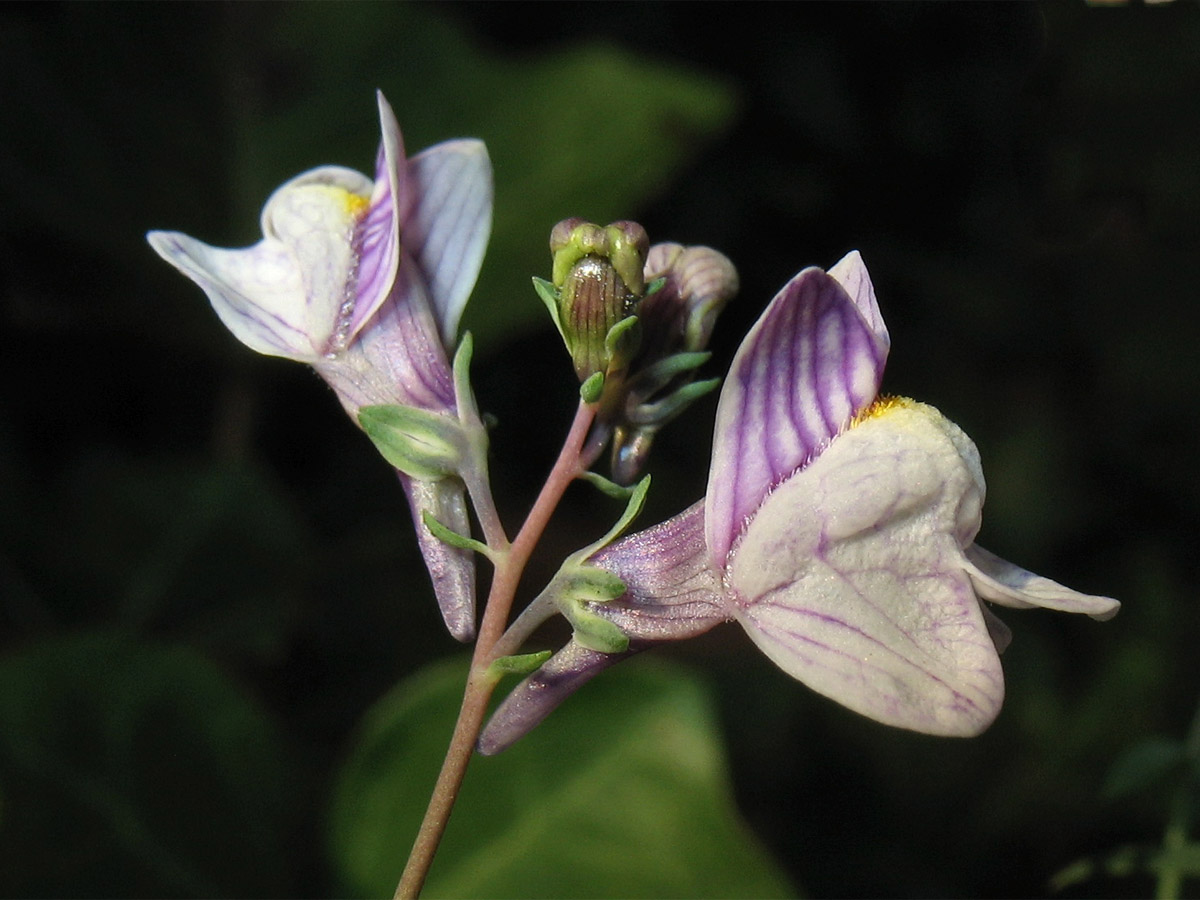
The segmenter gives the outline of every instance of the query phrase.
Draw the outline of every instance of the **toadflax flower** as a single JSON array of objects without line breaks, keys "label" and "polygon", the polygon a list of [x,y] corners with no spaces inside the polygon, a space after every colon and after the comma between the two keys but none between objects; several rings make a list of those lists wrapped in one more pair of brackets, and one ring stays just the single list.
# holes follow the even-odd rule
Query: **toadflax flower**
[{"label": "toadflax flower", "polygon": [[[382,134],[374,181],[357,171],[328,165],[303,173],[274,191],[262,212],[263,241],[243,249],[214,248],[181,233],[156,231],[147,235],[152,248],[204,290],[219,318],[242,343],[260,353],[310,364],[335,391],[346,411],[358,422],[360,409],[373,406],[406,407],[454,420],[469,399],[457,396],[449,359],[462,311],[476,280],[490,230],[492,205],[491,167],[484,144],[475,140],[446,141],[406,161],[399,125],[381,92],[378,97]],[[425,511],[457,532],[470,531],[463,482],[453,474],[420,477],[398,472],[416,523],[419,541],[448,629],[464,641],[474,636],[474,564],[470,552],[435,539],[421,519]]]},{"label": "toadflax flower", "polygon": [[912,400],[877,396],[890,343],[866,269],[856,251],[827,272],[812,267],[801,272],[777,295],[739,348],[720,396],[707,497],[672,519],[595,552],[589,562],[619,576],[627,590],[614,602],[585,604],[590,612],[608,619],[630,638],[628,651],[604,654],[574,639],[515,689],[497,710],[479,742],[482,753],[499,752],[532,728],[574,689],[609,665],[654,643],[693,636],[727,620],[736,620],[775,664],[819,693],[882,723],[937,735],[971,736],[984,730],[997,716],[1004,694],[999,654],[1009,635],[981,601],[1019,608],[1043,607],[1105,619],[1118,612],[1117,600],[1084,595],[1002,560],[973,543],[980,524],[985,485],[976,448],[966,435],[933,407]]}]

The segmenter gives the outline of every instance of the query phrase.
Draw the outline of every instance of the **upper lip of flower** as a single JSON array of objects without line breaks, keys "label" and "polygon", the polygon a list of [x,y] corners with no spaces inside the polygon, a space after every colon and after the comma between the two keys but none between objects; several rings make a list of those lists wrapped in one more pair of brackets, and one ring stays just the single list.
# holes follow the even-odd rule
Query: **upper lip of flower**
[{"label": "upper lip of flower", "polygon": [[714,430],[714,448],[705,502],[705,531],[711,562],[722,571],[734,542],[766,495],[788,476],[801,468],[877,397],[890,343],[871,282],[856,250],[827,273],[813,266],[798,273],[779,293],[743,340],[721,392]]},{"label": "upper lip of flower", "polygon": [[221,320],[243,343],[258,352],[310,363],[335,356],[348,347],[393,292],[401,262],[401,241],[426,280],[422,302],[429,302],[442,346],[451,346],[491,228],[491,181],[485,146],[476,140],[446,141],[406,161],[399,125],[384,96],[377,94],[382,136],[374,181],[351,169],[328,165],[305,172],[277,188],[265,204],[261,219],[264,239],[249,248],[219,249],[177,232],[152,231],[147,237],[154,250],[204,288]]},{"label": "upper lip of flower", "polygon": [[178,232],[151,232],[147,237],[153,249],[203,287],[220,318],[239,339],[258,352],[310,363],[344,349],[388,296],[394,282],[400,259],[400,208],[404,199],[406,170],[399,127],[384,97],[378,94],[382,136],[374,181],[349,168],[325,166],[302,173],[272,192],[260,216],[264,238],[251,248],[217,249]]}]

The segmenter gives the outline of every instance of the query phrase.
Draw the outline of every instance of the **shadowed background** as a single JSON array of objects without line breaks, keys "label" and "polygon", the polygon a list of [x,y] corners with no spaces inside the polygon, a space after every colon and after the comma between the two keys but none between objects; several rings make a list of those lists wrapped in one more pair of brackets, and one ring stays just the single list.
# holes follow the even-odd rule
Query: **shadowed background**
[{"label": "shadowed background", "polygon": [[[328,812],[365,712],[401,679],[459,649],[442,630],[396,480],[319,380],[301,365],[254,356],[223,329],[199,290],[157,259],[142,239],[148,228],[179,229],[221,247],[256,242],[259,210],[272,188],[308,167],[334,162],[370,172],[378,137],[373,89],[382,88],[396,109],[410,154],[443,139],[472,135],[487,141],[497,175],[494,238],[464,324],[475,333],[479,405],[495,415],[492,480],[511,529],[530,503],[574,408],[574,374],[528,278],[548,274],[547,233],[559,218],[638,219],[656,240],[711,244],[734,259],[743,288],[719,322],[708,372],[722,374],[745,331],[792,273],[861,249],[894,340],[884,389],[934,403],[978,443],[990,487],[981,544],[1078,590],[1117,596],[1126,606],[1113,622],[1009,610],[1008,700],[997,724],[980,739],[949,742],[882,728],[820,698],[774,669],[735,627],[663,651],[710,700],[741,816],[797,890],[819,896],[1022,896],[1046,894],[1050,877],[1075,859],[1160,838],[1166,800],[1152,788],[1118,797],[1104,791],[1114,762],[1153,735],[1183,736],[1200,695],[1195,541],[1200,532],[1195,366],[1200,274],[1200,8],[1180,2],[1151,7],[1050,4],[722,5],[44,4],[0,7],[0,640],[0,892],[8,895],[328,895],[352,892]],[[676,512],[703,492],[715,399],[707,398],[657,439],[646,525]],[[527,582],[536,591],[563,557],[603,532],[618,511],[593,490],[572,489]],[[1066,895],[1144,895],[1149,880],[1094,878]],[[619,732],[621,704],[602,707]]]}]

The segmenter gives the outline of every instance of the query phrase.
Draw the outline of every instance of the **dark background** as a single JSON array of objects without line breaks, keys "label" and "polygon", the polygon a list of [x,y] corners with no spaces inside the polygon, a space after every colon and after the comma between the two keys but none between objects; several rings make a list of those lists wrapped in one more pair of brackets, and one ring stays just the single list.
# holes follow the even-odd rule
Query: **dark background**
[{"label": "dark background", "polygon": [[[856,247],[869,265],[894,342],[884,389],[934,403],[978,442],[990,487],[981,544],[1045,576],[1125,602],[1113,622],[1009,610],[1008,701],[997,725],[973,742],[943,741],[883,729],[818,698],[777,672],[732,628],[665,652],[695,669],[716,693],[742,813],[802,889],[817,896],[1034,896],[1072,859],[1160,839],[1166,800],[1154,791],[1108,800],[1105,773],[1144,738],[1184,735],[1198,699],[1196,557],[1200,512],[1195,404],[1200,238],[1200,8],[1180,2],[1144,7],[1071,4],[345,5],[334,16],[284,4],[0,6],[0,810],[0,894],[326,894],[336,890],[323,857],[322,815],[331,775],[362,712],[401,677],[456,648],[439,625],[395,481],[316,377],[299,365],[253,356],[224,331],[198,291],[157,259],[141,238],[148,228],[177,228],[224,247],[257,240],[257,212],[272,187],[308,166],[335,162],[367,170],[376,144],[373,88],[392,98],[411,152],[444,138],[522,128],[544,154],[563,134],[470,109],[421,101],[453,90],[405,76],[407,60],[433,59],[448,32],[479,57],[525,66],[595,41],[722,86],[730,113],[700,133],[668,120],[655,125],[679,145],[671,174],[611,217],[638,218],[654,239],[712,244],[735,260],[744,285],[713,338],[717,374],[775,290],[806,264],[830,265]],[[475,367],[481,406],[496,415],[493,479],[505,518],[520,521],[573,409],[569,368],[551,326],[503,305],[538,303],[524,287],[513,296],[477,298],[466,322],[480,334]],[[677,512],[704,490],[713,399],[660,436],[647,523]],[[574,489],[529,582],[596,535],[597,499]],[[516,160],[496,153],[497,213],[520,200]],[[1152,882],[1093,879],[1067,894],[1145,895]],[[157,832],[179,836],[195,858],[145,860]],[[176,711],[181,691],[213,704],[203,732]],[[250,748],[216,738],[253,719],[262,735]],[[262,838],[234,853],[204,822]],[[543,186],[606,168],[584,154],[567,174],[547,172]],[[199,758],[192,780],[156,770],[156,761]],[[114,746],[135,735],[137,772],[123,772]],[[519,225],[544,242],[555,218]],[[584,127],[612,128],[599,101]],[[294,24],[321,15],[345,33]],[[231,801],[253,782],[261,805]],[[149,729],[121,730],[128,716],[149,717]],[[495,285],[507,259],[489,257]]]}]

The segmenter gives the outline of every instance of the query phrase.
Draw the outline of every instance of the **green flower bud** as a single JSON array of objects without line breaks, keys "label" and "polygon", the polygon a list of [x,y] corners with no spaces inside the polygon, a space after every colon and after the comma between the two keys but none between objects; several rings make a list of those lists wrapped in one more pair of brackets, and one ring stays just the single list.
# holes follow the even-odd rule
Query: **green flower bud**
[{"label": "green flower bud", "polygon": [[598,372],[625,369],[637,348],[629,345],[637,332],[631,325],[620,329],[622,341],[608,340],[611,331],[633,315],[646,289],[643,270],[649,243],[645,231],[637,223],[622,221],[602,227],[573,217],[557,224],[551,232],[550,245],[553,259],[552,284],[557,293],[557,321],[581,383]]}]

